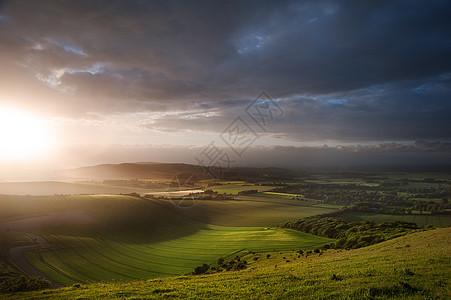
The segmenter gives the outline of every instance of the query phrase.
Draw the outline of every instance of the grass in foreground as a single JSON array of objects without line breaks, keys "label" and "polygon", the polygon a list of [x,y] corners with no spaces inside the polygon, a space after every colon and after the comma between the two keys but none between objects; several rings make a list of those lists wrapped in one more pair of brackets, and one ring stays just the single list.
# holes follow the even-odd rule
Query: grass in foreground
[{"label": "grass in foreground", "polygon": [[[199,276],[182,276],[124,283],[108,284],[76,285],[63,289],[24,293],[8,296],[15,299],[84,298],[140,298],[159,299],[163,298],[186,299],[291,299],[295,298],[326,299],[338,298],[369,299],[387,298],[432,299],[444,299],[450,295],[451,272],[450,257],[451,228],[443,228],[409,235],[364,248],[347,251],[328,250],[321,255],[300,256],[295,252],[271,253],[271,257],[267,259],[264,253],[251,255],[245,259],[251,262],[247,270]],[[261,257],[256,261],[252,260],[256,256]]]}]

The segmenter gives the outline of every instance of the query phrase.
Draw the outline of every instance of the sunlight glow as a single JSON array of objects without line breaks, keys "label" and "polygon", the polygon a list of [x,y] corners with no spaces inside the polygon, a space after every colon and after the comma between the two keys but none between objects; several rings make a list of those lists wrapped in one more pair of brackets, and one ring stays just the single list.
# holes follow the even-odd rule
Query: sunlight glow
[{"label": "sunlight glow", "polygon": [[8,107],[0,106],[0,161],[10,161],[20,159],[35,159],[51,153],[56,147],[56,138],[54,129],[49,121],[28,113]]}]

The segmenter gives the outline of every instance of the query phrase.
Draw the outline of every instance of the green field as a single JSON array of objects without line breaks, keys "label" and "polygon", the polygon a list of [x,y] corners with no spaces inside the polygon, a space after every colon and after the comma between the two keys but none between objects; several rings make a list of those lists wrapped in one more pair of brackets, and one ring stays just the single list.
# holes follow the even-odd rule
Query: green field
[{"label": "green field", "polygon": [[[364,248],[347,251],[328,250],[323,253],[300,257],[296,252],[286,251],[279,253],[271,253],[271,257],[267,260],[265,253],[251,254],[242,258],[251,262],[247,270],[198,276],[183,276],[122,283],[109,284],[101,283],[27,293],[12,294],[9,298],[20,299],[50,299],[65,298],[69,299],[82,298],[135,299],[139,298],[154,299],[168,298],[175,299],[396,299],[445,299],[449,297],[449,287],[451,282],[450,245],[451,229],[445,228],[412,234]],[[257,262],[252,259],[259,256]]]},{"label": "green field", "polygon": [[[21,208],[27,207],[26,214],[43,214],[52,212],[81,210],[97,221],[86,224],[72,223],[72,219],[59,226],[38,228],[32,218],[24,230],[41,235],[49,242],[49,246],[26,250],[26,257],[34,266],[53,279],[63,284],[68,285],[78,282],[125,281],[189,273],[195,267],[204,263],[211,263],[221,256],[227,257],[242,252],[243,250],[266,251],[315,248],[330,242],[332,240],[289,230],[265,227],[256,227],[255,223],[261,222],[271,216],[279,221],[287,217],[283,211],[271,215],[270,208],[276,205],[272,197],[268,207],[266,203],[254,202],[250,210],[246,208],[250,201],[236,201],[231,206],[228,202],[201,203],[190,209],[179,209],[164,200],[152,200],[120,195],[82,195],[78,196],[2,197],[3,214],[17,220]],[[206,213],[205,209],[223,210],[229,206],[227,227],[210,225],[221,221],[207,222],[220,217],[212,211]],[[202,219],[196,221],[180,213],[185,211],[202,212]],[[254,227],[237,227],[232,225],[246,216],[250,216],[250,224]],[[308,207],[301,207],[308,214],[315,214],[322,209],[308,210]],[[303,217],[298,211],[295,216]]]},{"label": "green field", "polygon": [[[118,233],[112,232],[86,232],[80,231],[75,238],[72,231],[59,230],[53,234],[41,234],[54,246],[27,251],[26,257],[44,273],[59,282],[68,285],[78,282],[119,281],[133,280],[189,273],[197,266],[203,263],[214,263],[218,257],[226,257],[235,255],[245,250],[262,251],[315,248],[331,241],[331,240],[294,231],[275,228],[262,228],[258,227],[246,228],[222,227],[207,225],[193,234],[182,236],[175,229],[169,230],[154,230],[150,236],[146,236],[146,229]],[[183,226],[192,226],[190,223]]]},{"label": "green field", "polygon": [[222,182],[222,184],[208,187],[208,189],[210,189],[214,191],[222,194],[224,193],[229,194],[233,194],[235,195],[242,191],[249,190],[258,190],[258,192],[262,192],[267,191],[273,189],[273,187],[271,186],[262,186],[245,183],[244,181],[232,181],[228,182]]},{"label": "green field", "polygon": [[291,220],[314,215],[334,212],[338,210],[341,206],[334,206],[320,207],[317,200],[304,201],[296,200],[291,197],[281,196],[263,193],[235,196],[235,200],[201,200],[193,207],[189,209],[181,210],[176,207],[167,201],[159,201],[162,205],[183,215],[200,222],[222,226],[275,226],[281,223]]},{"label": "green field", "polygon": [[302,195],[298,194],[281,193],[279,192],[264,192],[264,194],[271,195],[276,195],[278,198],[279,196],[291,198],[294,197],[302,197]]},{"label": "green field", "polygon": [[[318,277],[325,276],[327,270],[317,269],[313,258],[298,257],[293,250],[305,249],[312,250],[334,241],[326,238],[287,229],[277,228],[279,224],[311,216],[332,213],[349,221],[367,220],[379,223],[398,220],[416,223],[420,226],[432,225],[438,227],[451,226],[451,217],[424,211],[421,215],[366,213],[350,209],[350,204],[358,203],[372,195],[371,201],[389,203],[387,196],[397,194],[392,191],[401,190],[396,198],[418,196],[409,201],[423,200],[441,204],[444,197],[428,195],[440,195],[440,185],[433,182],[434,188],[423,193],[418,190],[405,190],[406,185],[402,187],[386,185],[389,190],[378,183],[405,179],[406,174],[393,174],[387,179],[384,174],[355,176],[340,177],[333,175],[315,176],[306,180],[300,179],[301,185],[283,185],[264,181],[257,184],[241,181],[200,181],[194,186],[201,190],[212,190],[222,195],[209,192],[171,198],[159,197],[142,197],[135,193],[128,195],[97,194],[93,195],[13,196],[0,194],[0,230],[13,230],[38,234],[48,241],[48,245],[24,250],[25,258],[47,276],[67,286],[80,283],[118,282],[117,286],[127,287],[126,282],[155,278],[165,286],[171,285],[165,277],[180,276],[192,272],[195,267],[205,263],[213,265],[219,257],[231,258],[239,254],[251,262],[249,268],[241,273],[268,279],[254,282],[277,284],[270,276],[284,280],[290,266],[297,271],[292,275],[299,277],[316,272]],[[288,290],[269,289],[269,294],[256,294],[256,298],[281,298],[275,295],[283,295],[287,298],[312,296],[319,297],[334,295],[333,289],[324,293],[317,285],[330,286],[329,282],[322,281],[313,287],[304,282],[303,287],[287,285]],[[233,290],[239,284],[251,284],[257,292],[253,279],[244,277],[244,281],[226,274],[195,277],[206,278],[205,282],[199,283],[191,277],[176,277],[175,282],[182,278],[191,284],[203,287],[208,283],[222,291],[220,295],[234,296],[225,292],[214,280],[227,280],[233,282]],[[25,236],[4,232],[0,240],[6,242],[4,249],[30,240]],[[170,296],[185,298],[198,293],[179,287],[174,288],[176,292],[161,292],[154,286],[156,297]],[[173,204],[185,197],[189,197],[194,205],[182,208]],[[359,297],[368,291],[352,289],[352,293],[343,292],[346,297]],[[328,251],[320,255],[339,260],[340,252]],[[0,271],[15,272],[7,260],[2,263]],[[242,298],[253,291],[237,288],[236,298]],[[137,188],[138,193],[162,191],[161,189],[143,190]],[[144,295],[128,292],[112,296]],[[170,186],[175,191],[183,190],[188,187]],[[198,297],[208,298],[210,290]],[[256,193],[239,193],[247,190],[256,190]],[[96,193],[98,186],[87,185],[82,188],[96,188]],[[353,278],[347,285],[352,286],[357,279]],[[57,186],[74,188],[71,184]],[[212,297],[222,298],[213,291]],[[126,191],[133,191],[134,187],[126,187]],[[300,260],[306,265],[293,264]],[[419,187],[431,184],[420,182]],[[330,270],[340,270],[327,265]],[[414,180],[422,180],[419,174]],[[249,250],[257,253],[249,256]],[[47,188],[38,184],[36,188]],[[151,285],[158,281],[147,281]],[[98,291],[110,295],[109,291]],[[266,253],[272,257],[266,260]],[[373,194],[365,193],[374,190]]]},{"label": "green field", "polygon": [[309,179],[304,181],[309,183],[324,184],[329,184],[344,185],[348,185],[353,184],[361,186],[370,186],[370,187],[374,186],[375,187],[380,185],[377,183],[368,183],[358,179],[349,179],[343,178],[341,179]]}]

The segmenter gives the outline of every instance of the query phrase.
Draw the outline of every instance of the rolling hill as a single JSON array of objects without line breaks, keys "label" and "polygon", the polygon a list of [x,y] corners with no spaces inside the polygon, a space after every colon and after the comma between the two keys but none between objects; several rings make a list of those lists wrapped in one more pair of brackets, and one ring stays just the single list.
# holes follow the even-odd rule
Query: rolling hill
[{"label": "rolling hill", "polygon": [[[173,210],[164,205],[160,201],[123,195],[89,195],[63,196],[30,196],[0,196],[0,218],[11,220],[6,223],[0,223],[0,229],[19,230],[39,235],[49,242],[46,246],[25,250],[25,257],[40,271],[56,281],[65,285],[80,283],[107,281],[126,281],[189,273],[195,267],[204,263],[212,263],[220,256],[227,257],[248,251],[266,251],[317,248],[334,240],[285,229],[265,227],[238,227],[231,221],[225,226],[210,225],[200,220],[196,221]],[[218,217],[214,213],[204,217],[203,221]],[[240,209],[237,205],[235,211]]]},{"label": "rolling hill", "polygon": [[448,297],[451,275],[450,255],[451,228],[443,228],[413,234],[401,237],[375,245],[359,249],[347,251],[328,250],[322,253],[305,256],[293,251],[284,251],[270,254],[270,258],[266,258],[266,253],[249,254],[242,258],[250,262],[249,267],[244,270],[197,276],[180,276],[122,283],[101,283],[85,285],[76,285],[62,289],[23,293],[5,296],[16,299],[96,298],[121,299],[136,298],[159,299],[163,298],[184,299],[292,299],[296,298],[323,299],[341,298],[364,299],[384,299],[391,298],[414,299],[444,299]]},{"label": "rolling hill", "polygon": [[[46,297],[177,298],[372,298],[403,297],[424,298],[439,297],[445,293],[445,287],[449,282],[449,260],[450,250],[449,229],[425,231],[394,244],[384,243],[357,250],[318,250],[324,245],[336,241],[329,239],[278,227],[280,223],[309,216],[327,213],[344,214],[343,206],[308,197],[301,191],[273,191],[278,186],[292,187],[294,181],[270,178],[282,169],[266,169],[238,168],[233,170],[257,180],[242,181],[235,173],[234,180],[199,180],[196,185],[175,185],[170,176],[180,171],[192,172],[196,166],[178,164],[159,166],[153,162],[132,164],[88,167],[100,174],[120,174],[121,180],[94,183],[65,183],[55,182],[25,183],[26,191],[48,191],[56,187],[61,190],[77,188],[79,193],[34,196],[0,195],[0,229],[3,253],[11,247],[21,247],[22,260],[30,262],[40,274],[70,288],[20,295],[38,298]],[[194,268],[203,264],[215,265],[218,258],[232,259],[237,255],[248,262],[248,268],[240,272],[225,272],[209,275],[187,276]],[[122,180],[128,170],[132,170],[135,178],[159,171],[158,180]],[[17,275],[18,271],[4,259],[0,267],[0,276]],[[364,218],[369,214],[353,212],[349,219]],[[25,246],[30,241],[44,240],[39,247]],[[24,183],[10,183],[19,190]],[[186,201],[194,205],[182,206],[179,201]],[[135,173],[135,165],[142,169],[142,173]],[[91,191],[89,195],[82,194],[82,189]],[[316,249],[307,256],[305,251]],[[391,214],[390,218],[405,216]],[[425,226],[433,221],[428,217]],[[385,219],[389,215],[377,214]]]},{"label": "rolling hill", "polygon": [[34,181],[32,182],[0,182],[0,194],[7,195],[32,195],[39,196],[61,194],[114,194],[136,192],[145,194],[144,193],[155,191],[153,190],[134,187],[115,186],[103,184],[82,183],[72,182],[50,181]]},{"label": "rolling hill", "polygon": [[[210,178],[204,167],[197,165],[193,165],[181,163],[166,163],[144,162],[136,163],[108,164],[89,166],[67,170],[63,174],[65,178],[82,180],[93,179],[170,179],[177,175],[194,176],[198,178]],[[227,170],[224,176],[243,177],[264,177],[273,176],[279,178],[283,178],[294,173],[286,169],[278,168],[260,168],[238,167],[234,167]]]}]

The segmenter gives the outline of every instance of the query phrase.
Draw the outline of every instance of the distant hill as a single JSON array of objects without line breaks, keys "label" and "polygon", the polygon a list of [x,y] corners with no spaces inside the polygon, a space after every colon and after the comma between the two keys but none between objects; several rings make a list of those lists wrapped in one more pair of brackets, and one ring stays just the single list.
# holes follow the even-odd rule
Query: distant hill
[{"label": "distant hill", "polygon": [[[191,176],[192,175],[206,179],[210,177],[207,173],[205,168],[201,166],[181,163],[166,163],[144,162],[139,162],[135,163],[105,164],[90,166],[67,170],[63,173],[66,178],[73,180],[106,179],[170,179],[177,175]],[[277,178],[290,176],[293,174],[290,170],[279,168],[258,168],[236,167],[225,170],[223,173],[226,178],[231,177],[245,177],[249,178],[262,177]]]},{"label": "distant hill", "polygon": [[114,186],[103,184],[95,184],[72,182],[48,181],[35,181],[33,182],[0,182],[0,195],[35,195],[74,194],[113,194],[137,192],[144,194],[153,190],[134,187]]},{"label": "distant hill", "polygon": [[182,173],[190,173],[198,175],[202,175],[204,172],[203,167],[179,163],[124,163],[120,164],[104,164],[92,166],[88,166],[75,169],[68,170],[64,173],[65,177],[68,177],[72,179],[148,179],[171,178],[177,174]]}]

